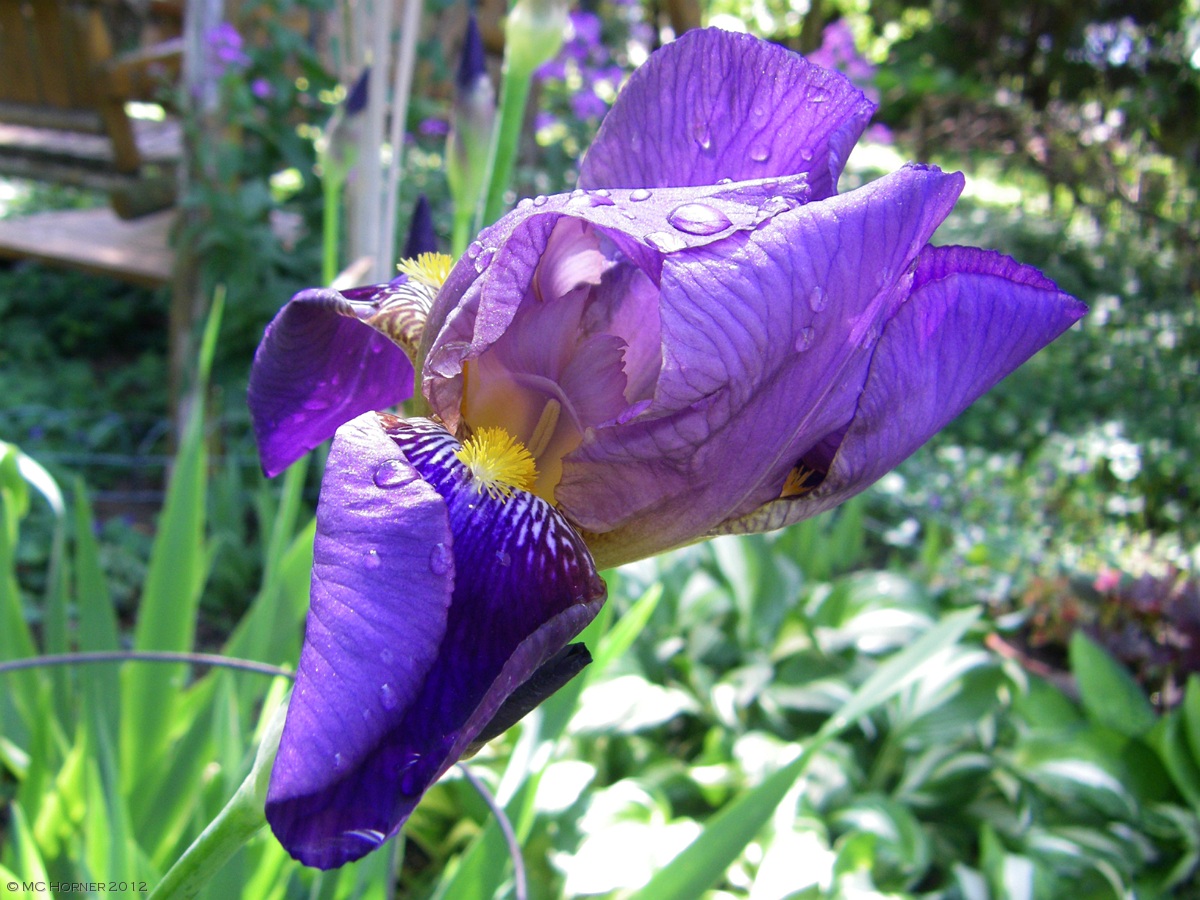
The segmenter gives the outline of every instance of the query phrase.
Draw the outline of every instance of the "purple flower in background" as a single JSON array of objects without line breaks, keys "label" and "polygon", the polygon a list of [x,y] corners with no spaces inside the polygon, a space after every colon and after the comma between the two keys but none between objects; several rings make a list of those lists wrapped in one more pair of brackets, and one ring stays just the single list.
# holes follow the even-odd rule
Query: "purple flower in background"
[{"label": "purple flower in background", "polygon": [[821,46],[807,57],[809,61],[824,67],[837,70],[844,74],[874,102],[878,100],[878,93],[873,84],[875,73],[875,66],[859,53],[850,26],[842,19],[837,19],[827,25],[823,31]]},{"label": "purple flower in background", "polygon": [[246,68],[251,62],[250,58],[243,50],[244,40],[234,25],[228,22],[221,22],[205,34],[205,46],[209,65],[218,77],[230,69],[239,70]]},{"label": "purple flower in background", "polygon": [[255,78],[251,84],[251,91],[256,98],[266,100],[273,94],[273,89],[269,80],[264,78]]},{"label": "purple flower in background", "polygon": [[[990,251],[928,244],[962,189],[962,176],[915,164],[848,194],[837,194],[839,173],[875,108],[845,77],[749,36],[706,30],[689,33],[650,58],[623,90],[583,161],[579,191],[525,202],[483,233],[443,280],[410,263],[408,281],[354,292],[305,291],[283,310],[264,338],[251,378],[251,403],[265,469],[278,471],[336,430],[319,501],[310,617],[294,693],[268,796],[267,819],[287,850],[308,864],[329,868],[364,855],[400,827],[423,793],[463,752],[509,724],[586,664],[585,651],[563,647],[596,613],[605,595],[596,570],[721,534],[763,531],[798,521],[844,502],[897,465],[971,402],[1080,318],[1085,308],[1038,272]],[[414,346],[426,418],[407,421],[373,411],[405,398],[412,387],[399,348]]]}]

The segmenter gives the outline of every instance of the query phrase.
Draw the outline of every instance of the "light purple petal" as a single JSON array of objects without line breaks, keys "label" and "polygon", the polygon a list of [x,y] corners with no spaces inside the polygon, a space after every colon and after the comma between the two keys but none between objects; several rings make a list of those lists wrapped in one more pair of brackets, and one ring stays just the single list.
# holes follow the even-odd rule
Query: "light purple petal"
[{"label": "light purple petal", "polygon": [[561,218],[569,218],[592,225],[655,285],[660,280],[663,261],[672,254],[712,244],[740,231],[749,231],[805,203],[809,194],[805,175],[793,177],[692,188],[579,191],[524,203],[478,237],[482,249],[477,258],[491,260],[482,270],[465,258],[455,267],[429,313],[426,339],[423,389],[434,410],[452,430],[457,427],[463,391],[462,366],[465,361],[479,357],[508,330],[533,281]]},{"label": "light purple petal", "polygon": [[706,29],[689,32],[655,53],[632,76],[607,115],[582,164],[579,184],[585,188],[644,188],[710,185],[726,178],[739,181],[808,173],[814,200],[834,195],[844,162],[873,114],[874,105],[841,74],[813,65],[780,46],[766,43],[748,35]]},{"label": "light purple petal", "polygon": [[269,790],[266,814],[276,834],[293,855],[312,866],[334,865],[371,850],[389,832],[403,758],[392,747],[392,735],[403,712],[411,707],[441,651],[455,579],[452,532],[445,501],[408,462],[371,412],[339,429],[327,461],[318,510],[310,609],[297,677]]},{"label": "light purple petal", "polygon": [[296,687],[268,797],[267,818],[284,847],[304,863],[328,869],[365,855],[398,829],[430,785],[457,760],[512,694],[594,617],[606,593],[581,539],[548,504],[523,491],[504,501],[479,490],[455,455],[458,443],[433,422],[366,415],[339,431],[330,459],[319,516],[312,612]]},{"label": "light purple petal", "polygon": [[[932,168],[908,167],[857,191],[781,214],[759,230],[735,235],[722,243],[670,256],[663,266],[661,307],[664,362],[653,403],[633,422],[599,430],[566,460],[556,498],[563,512],[585,530],[608,535],[590,542],[602,566],[674,547],[777,496],[790,467],[829,433],[848,424],[865,379],[874,341],[910,289],[913,265],[924,244],[953,205],[963,179]],[[622,554],[610,558],[607,548],[620,546]]]},{"label": "light purple petal", "polygon": [[886,327],[876,349],[854,419],[842,439],[831,468],[818,489],[804,496],[774,501],[761,510],[718,530],[721,534],[774,529],[811,516],[844,502],[899,464],[985,392],[1063,332],[1086,312],[1086,306],[1062,292],[1040,273],[997,253],[962,247],[928,247],[920,255],[914,292]]},{"label": "light purple petal", "polygon": [[295,296],[270,323],[257,350],[251,373],[248,399],[264,472],[271,477],[329,438],[344,423],[369,410],[390,408],[412,396],[413,370],[406,353],[394,341],[363,321],[378,314],[380,305],[395,293],[393,286],[383,285],[372,288],[341,292],[331,289],[310,289]]}]

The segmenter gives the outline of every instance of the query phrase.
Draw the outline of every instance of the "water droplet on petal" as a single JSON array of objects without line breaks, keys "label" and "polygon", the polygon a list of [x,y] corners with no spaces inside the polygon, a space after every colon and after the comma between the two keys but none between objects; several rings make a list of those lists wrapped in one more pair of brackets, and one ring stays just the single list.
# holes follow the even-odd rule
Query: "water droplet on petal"
[{"label": "water droplet on petal", "polygon": [[573,199],[577,199],[585,196],[586,192],[583,188],[576,188],[571,192],[570,197]]},{"label": "water droplet on petal", "polygon": [[579,207],[598,207],[615,205],[613,200],[606,195],[592,194],[587,194],[583,192],[575,192],[568,201],[568,206]]},{"label": "water droplet on petal", "polygon": [[712,140],[710,127],[707,122],[697,122],[693,129],[693,135],[696,142],[701,148],[706,150],[711,147]]},{"label": "water droplet on petal", "polygon": [[797,334],[793,345],[796,352],[804,352],[812,346],[815,336],[815,329],[807,325]]},{"label": "water droplet on petal", "polygon": [[758,162],[766,162],[769,158],[771,154],[771,149],[769,145],[763,144],[756,144],[751,146],[749,153],[751,160]]},{"label": "water droplet on petal", "polygon": [[677,234],[665,232],[654,232],[646,235],[645,241],[652,246],[662,252],[667,253],[677,251],[683,249],[687,244]]},{"label": "water droplet on petal", "polygon": [[312,411],[320,411],[328,409],[331,404],[329,400],[315,397],[310,397],[303,401],[302,406],[304,409]]},{"label": "water droplet on petal", "polygon": [[542,207],[548,202],[548,198],[544,195],[539,195],[534,198],[532,202],[535,207]]},{"label": "water droplet on petal", "polygon": [[381,564],[381,560],[377,549],[373,548],[368,551],[368,552],[364,559],[364,566],[368,569],[373,570],[379,568]]},{"label": "water droplet on petal", "polygon": [[402,486],[412,480],[412,474],[408,467],[401,460],[385,460],[375,470],[373,477],[374,484],[380,488],[387,489]]},{"label": "water droplet on petal", "polygon": [[730,177],[724,177],[717,180],[717,185],[727,185],[733,183],[733,179]]},{"label": "water droplet on petal", "polygon": [[453,555],[451,550],[443,543],[436,543],[431,551],[429,564],[431,572],[435,575],[440,576],[445,575],[449,570],[453,561]]},{"label": "water droplet on petal", "polygon": [[533,205],[532,199],[527,197],[521,199],[517,204],[517,209],[526,209]]},{"label": "water droplet on petal", "polygon": [[380,702],[385,709],[389,710],[393,710],[397,708],[399,704],[399,699],[394,690],[389,683],[384,683],[380,688],[379,692]]},{"label": "water droplet on petal", "polygon": [[720,210],[699,202],[689,202],[676,207],[668,216],[668,222],[677,229],[689,234],[705,236],[715,234],[731,226],[731,220]]},{"label": "water droplet on petal", "polygon": [[385,665],[391,665],[394,660],[394,653],[389,649],[385,649],[380,652],[380,661]]},{"label": "water droplet on petal", "polygon": [[484,248],[482,243],[478,241],[473,241],[468,247],[466,253],[467,258],[471,260],[475,260]]},{"label": "water droplet on petal", "polygon": [[343,757],[341,753],[334,753],[333,762],[333,769],[340,769],[343,764]]},{"label": "water droplet on petal", "polygon": [[819,312],[825,309],[828,305],[829,301],[828,292],[820,286],[815,286],[810,292],[808,298],[809,305],[813,312]]},{"label": "water droplet on petal", "polygon": [[419,754],[413,753],[398,767],[400,776],[399,787],[403,793],[411,795],[416,793],[421,789],[420,776],[420,769],[416,766],[420,758]]},{"label": "water droplet on petal", "polygon": [[609,197],[611,192],[608,189],[602,188],[596,189],[593,193],[598,196],[603,197]]},{"label": "water droplet on petal", "polygon": [[496,253],[495,248],[482,248],[474,259],[474,265],[477,272],[481,274],[487,269]]},{"label": "water droplet on petal", "polygon": [[650,199],[652,195],[648,189],[640,188],[632,191],[629,195],[629,199],[634,202],[640,202]]},{"label": "water droplet on petal", "polygon": [[511,565],[511,558],[510,554],[504,551],[497,551],[495,555],[498,563],[502,566],[507,567]]}]

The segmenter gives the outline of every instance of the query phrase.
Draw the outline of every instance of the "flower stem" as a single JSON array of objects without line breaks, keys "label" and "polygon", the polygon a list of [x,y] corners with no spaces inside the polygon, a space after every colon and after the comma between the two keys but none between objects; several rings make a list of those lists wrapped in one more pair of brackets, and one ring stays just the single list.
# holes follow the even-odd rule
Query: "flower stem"
[{"label": "flower stem", "polygon": [[478,225],[476,232],[497,220],[503,212],[505,193],[509,186],[520,140],[532,79],[533,70],[508,59],[504,66],[499,107],[499,118],[493,137],[489,180],[482,220]]},{"label": "flower stem", "polygon": [[149,900],[182,900],[196,896],[218,870],[251,838],[266,824],[262,803],[254,789],[255,773],[252,772],[225,807],[167,872],[162,881],[150,895]]}]

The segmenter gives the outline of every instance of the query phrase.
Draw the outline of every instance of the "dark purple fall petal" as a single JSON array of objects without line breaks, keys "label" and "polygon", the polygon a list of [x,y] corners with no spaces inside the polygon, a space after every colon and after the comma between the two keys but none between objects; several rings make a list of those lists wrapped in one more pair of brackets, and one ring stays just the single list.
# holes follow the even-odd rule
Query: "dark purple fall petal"
[{"label": "dark purple fall petal", "polygon": [[331,451],[319,508],[311,612],[295,689],[268,795],[267,818],[280,842],[302,863],[328,869],[365,855],[399,828],[424,793],[462,754],[512,695],[592,619],[606,593],[581,539],[547,503],[522,491],[503,501],[481,492],[454,454],[460,444],[432,422],[366,414],[340,429]]},{"label": "dark purple fall petal", "polygon": [[651,58],[633,74],[603,122],[582,163],[579,184],[585,188],[645,188],[713,185],[723,179],[738,181],[807,174],[815,200],[833,196],[845,162],[876,107],[842,74],[812,65],[799,56],[748,35],[707,29],[689,32]]},{"label": "dark purple fall petal", "polygon": [[248,398],[263,470],[272,477],[332,436],[340,425],[367,411],[389,408],[409,398],[413,388],[413,368],[405,352],[394,342],[365,323],[364,319],[377,312],[378,303],[386,297],[390,286],[381,285],[371,289],[343,293],[329,288],[311,289],[296,295],[270,323],[256,352],[250,378]]}]

